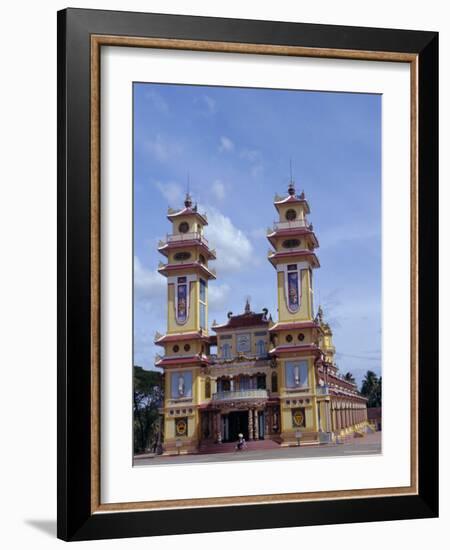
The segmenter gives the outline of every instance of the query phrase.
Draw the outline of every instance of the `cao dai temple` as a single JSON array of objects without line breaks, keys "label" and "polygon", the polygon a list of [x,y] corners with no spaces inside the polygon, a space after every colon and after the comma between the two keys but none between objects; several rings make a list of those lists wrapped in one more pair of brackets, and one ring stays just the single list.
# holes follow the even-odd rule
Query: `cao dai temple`
[{"label": "cao dai temple", "polygon": [[210,264],[216,257],[203,233],[208,219],[198,212],[188,193],[182,210],[176,211],[169,209],[168,218],[172,225],[172,232],[157,250],[167,258],[167,263],[161,263],[158,272],[167,278],[167,334],[156,334],[156,343],[164,348],[164,355],[157,358],[156,366],[164,370],[165,397],[163,408],[164,454],[199,452],[227,442],[235,441],[241,433],[248,443],[257,440],[271,440],[274,444],[287,445],[326,443],[353,433],[361,434],[367,425],[366,399],[357,391],[356,385],[340,376],[334,358],[335,353],[330,326],[325,322],[321,307],[315,315],[313,308],[313,271],[320,266],[315,250],[319,245],[312,226],[307,220],[310,210],[304,193],[297,195],[292,181],[286,197],[276,197],[274,204],[280,219],[266,235],[272,247],[267,260],[273,265],[278,301],[278,318],[274,321],[267,311],[253,312],[248,301],[243,312],[237,315],[229,313],[226,323],[208,325],[208,284],[217,277]]}]

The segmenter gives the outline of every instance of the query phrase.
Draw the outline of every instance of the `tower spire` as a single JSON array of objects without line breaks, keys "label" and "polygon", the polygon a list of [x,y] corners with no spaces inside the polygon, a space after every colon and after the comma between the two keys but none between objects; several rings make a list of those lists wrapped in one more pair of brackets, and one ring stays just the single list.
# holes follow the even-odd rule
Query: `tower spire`
[{"label": "tower spire", "polygon": [[192,199],[190,193],[190,175],[188,171],[187,176],[187,186],[186,197],[184,203],[184,204],[186,208],[190,208],[192,205]]},{"label": "tower spire", "polygon": [[290,179],[288,188],[288,192],[290,196],[296,195],[295,194],[295,183],[293,178],[292,169],[292,160],[290,157]]}]

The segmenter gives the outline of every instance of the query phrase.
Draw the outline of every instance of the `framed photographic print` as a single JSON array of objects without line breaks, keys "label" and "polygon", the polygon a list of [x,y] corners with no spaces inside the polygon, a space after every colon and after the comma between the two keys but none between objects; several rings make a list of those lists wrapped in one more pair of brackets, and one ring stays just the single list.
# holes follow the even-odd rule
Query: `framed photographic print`
[{"label": "framed photographic print", "polygon": [[437,119],[438,35],[430,32],[69,9],[58,13],[58,204],[59,208],[58,537],[73,540],[434,517],[438,514],[437,271]]}]

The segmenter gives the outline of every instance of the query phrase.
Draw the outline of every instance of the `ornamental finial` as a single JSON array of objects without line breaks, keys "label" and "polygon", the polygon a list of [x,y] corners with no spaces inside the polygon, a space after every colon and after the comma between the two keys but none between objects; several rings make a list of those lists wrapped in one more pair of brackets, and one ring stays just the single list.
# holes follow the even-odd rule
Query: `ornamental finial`
[{"label": "ornamental finial", "polygon": [[323,310],[321,305],[319,305],[316,317],[316,322],[317,322],[322,325],[323,323]]},{"label": "ornamental finial", "polygon": [[251,312],[250,305],[249,297],[247,297],[246,300],[245,309],[245,313],[248,314]]},{"label": "ornamental finial", "polygon": [[290,180],[288,188],[288,192],[290,196],[294,196],[295,194],[295,188],[293,176],[292,171],[292,160],[290,157]]},{"label": "ornamental finial", "polygon": [[186,208],[190,208],[192,205],[192,200],[191,196],[188,191],[186,194],[186,198],[185,199],[184,204]]}]

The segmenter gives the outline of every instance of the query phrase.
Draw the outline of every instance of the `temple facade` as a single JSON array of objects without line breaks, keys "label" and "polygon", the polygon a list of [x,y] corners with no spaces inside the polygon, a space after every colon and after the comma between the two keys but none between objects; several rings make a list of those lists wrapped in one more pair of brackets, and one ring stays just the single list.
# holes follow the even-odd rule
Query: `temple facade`
[{"label": "temple facade", "polygon": [[267,235],[271,248],[267,257],[274,268],[279,311],[275,321],[266,309],[261,312],[252,312],[248,299],[242,314],[228,313],[226,323],[208,325],[208,286],[217,276],[209,264],[217,257],[204,235],[207,217],[199,213],[188,194],[181,210],[169,210],[167,217],[172,224],[172,231],[157,249],[168,261],[160,264],[158,271],[167,278],[167,333],[156,335],[155,343],[164,349],[164,355],[157,357],[156,366],[164,370],[165,396],[163,410],[164,454],[173,454],[198,452],[212,445],[235,441],[241,433],[247,441],[270,439],[283,446],[327,443],[351,435],[363,435],[368,424],[366,400],[358,391],[355,383],[341,376],[336,365],[332,330],[324,318],[321,306],[315,314],[313,300],[313,271],[321,266],[315,252],[319,244],[308,218],[310,210],[304,193],[297,195],[292,181],[286,197],[276,196],[274,204],[279,218]]}]

